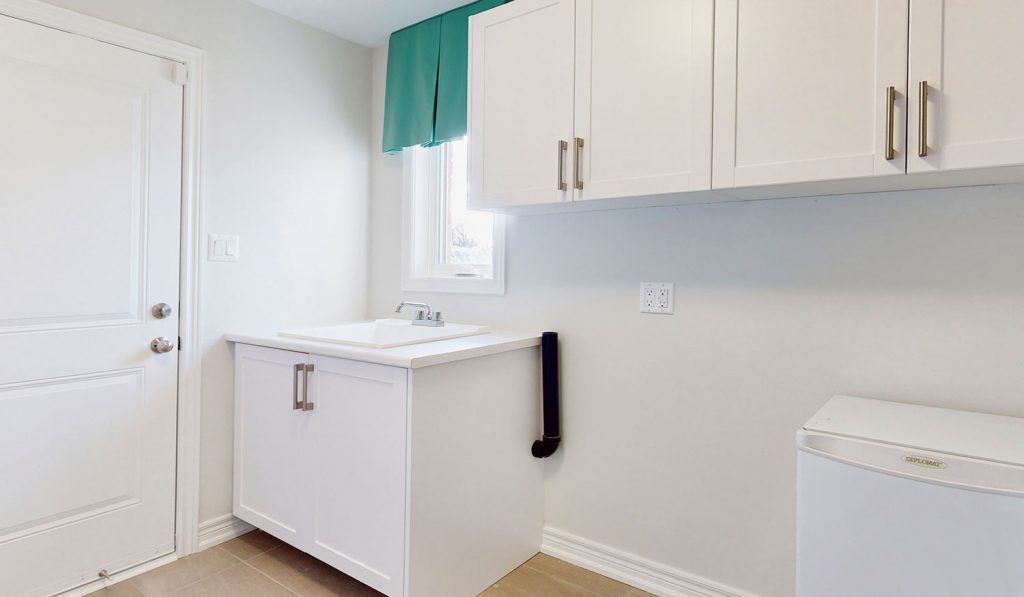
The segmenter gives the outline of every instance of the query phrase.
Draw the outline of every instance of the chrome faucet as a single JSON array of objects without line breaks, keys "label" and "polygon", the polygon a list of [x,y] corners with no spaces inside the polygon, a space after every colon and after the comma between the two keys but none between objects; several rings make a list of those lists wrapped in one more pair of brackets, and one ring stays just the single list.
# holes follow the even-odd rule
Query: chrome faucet
[{"label": "chrome faucet", "polygon": [[427,326],[432,327],[443,327],[444,323],[441,311],[433,312],[428,304],[419,302],[402,301],[396,309],[394,313],[401,313],[404,307],[408,306],[417,308],[418,310],[416,317],[412,322],[413,325]]}]

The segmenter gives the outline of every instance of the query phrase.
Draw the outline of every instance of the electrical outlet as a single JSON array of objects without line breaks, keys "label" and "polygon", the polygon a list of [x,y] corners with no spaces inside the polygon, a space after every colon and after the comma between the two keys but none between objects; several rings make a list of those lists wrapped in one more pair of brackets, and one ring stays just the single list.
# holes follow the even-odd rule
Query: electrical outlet
[{"label": "electrical outlet", "polygon": [[674,310],[674,283],[661,283],[643,282],[641,285],[641,313],[668,314],[673,314]]}]

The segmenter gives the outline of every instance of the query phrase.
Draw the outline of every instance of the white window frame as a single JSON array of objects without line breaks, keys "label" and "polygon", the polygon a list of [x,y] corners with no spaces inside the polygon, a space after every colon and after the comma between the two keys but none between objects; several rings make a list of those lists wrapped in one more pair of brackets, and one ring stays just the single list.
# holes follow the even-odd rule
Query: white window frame
[{"label": "white window frame", "polygon": [[403,204],[402,273],[401,290],[406,291],[503,295],[505,291],[505,218],[499,214],[494,215],[492,256],[493,265],[490,277],[480,277],[481,271],[471,266],[455,266],[438,263],[442,233],[438,228],[437,211],[441,194],[440,167],[439,163],[443,150],[428,152],[413,148],[403,150]]}]

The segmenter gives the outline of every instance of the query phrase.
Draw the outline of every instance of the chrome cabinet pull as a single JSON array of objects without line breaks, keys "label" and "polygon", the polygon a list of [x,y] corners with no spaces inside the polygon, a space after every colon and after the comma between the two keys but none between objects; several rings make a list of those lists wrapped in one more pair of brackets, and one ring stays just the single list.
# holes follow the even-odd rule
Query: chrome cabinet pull
[{"label": "chrome cabinet pull", "polygon": [[302,410],[302,404],[299,400],[298,388],[299,382],[299,373],[304,371],[305,364],[294,364],[293,379],[293,410]]},{"label": "chrome cabinet pull", "polygon": [[314,371],[314,364],[307,364],[303,366],[303,387],[302,410],[305,411],[312,411],[314,408],[314,404],[309,401],[308,393],[309,379],[309,373]]},{"label": "chrome cabinet pull", "polygon": [[564,140],[559,140],[558,145],[558,155],[557,166],[558,170],[557,181],[557,189],[560,191],[567,191],[567,184],[564,179],[564,161],[568,146],[568,142]]},{"label": "chrome cabinet pull", "polygon": [[584,146],[584,142],[583,138],[575,137],[575,178],[574,189],[581,190],[585,187],[581,176],[581,169],[582,151]]},{"label": "chrome cabinet pull", "polygon": [[929,88],[928,81],[921,81],[919,85],[919,157],[926,157],[928,154],[928,100]]},{"label": "chrome cabinet pull", "polygon": [[886,102],[886,137],[885,160],[893,160],[895,156],[894,137],[895,121],[894,117],[896,96],[896,88],[892,86],[887,87]]}]

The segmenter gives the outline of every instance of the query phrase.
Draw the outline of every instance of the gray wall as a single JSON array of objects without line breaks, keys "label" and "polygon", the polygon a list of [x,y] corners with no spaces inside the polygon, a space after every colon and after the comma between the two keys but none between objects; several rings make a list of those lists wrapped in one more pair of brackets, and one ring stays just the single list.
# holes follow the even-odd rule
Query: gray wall
[{"label": "gray wall", "polygon": [[[561,332],[563,355],[564,445],[547,465],[547,525],[765,597],[793,595],[795,430],[835,393],[1024,416],[1024,186],[1012,186],[848,196],[521,217],[509,220],[507,296],[499,297],[400,293],[401,156],[372,155],[371,316],[387,317],[399,299],[426,299],[452,321]],[[641,280],[676,283],[675,316],[638,314]],[[379,139],[385,50],[375,51],[374,140]]]}]

